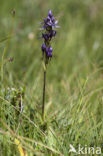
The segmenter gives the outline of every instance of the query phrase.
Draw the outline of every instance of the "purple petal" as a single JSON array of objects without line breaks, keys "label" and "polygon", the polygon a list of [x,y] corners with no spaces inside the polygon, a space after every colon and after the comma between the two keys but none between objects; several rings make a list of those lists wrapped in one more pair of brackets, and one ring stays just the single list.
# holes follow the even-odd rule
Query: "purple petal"
[{"label": "purple petal", "polygon": [[54,16],[53,15],[51,10],[49,10],[48,15],[50,17]]},{"label": "purple petal", "polygon": [[57,19],[55,22],[55,26],[58,22],[58,21]]},{"label": "purple petal", "polygon": [[43,52],[46,50],[46,46],[45,43],[43,43],[41,48]]}]

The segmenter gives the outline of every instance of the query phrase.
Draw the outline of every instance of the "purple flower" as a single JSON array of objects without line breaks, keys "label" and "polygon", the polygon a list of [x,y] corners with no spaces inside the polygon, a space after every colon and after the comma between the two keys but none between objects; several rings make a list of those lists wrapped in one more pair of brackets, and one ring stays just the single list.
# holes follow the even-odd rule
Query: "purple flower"
[{"label": "purple flower", "polygon": [[51,30],[49,33],[49,36],[50,38],[55,37],[56,33],[56,31],[55,30]]},{"label": "purple flower", "polygon": [[50,47],[50,42],[53,36],[54,38],[56,35],[56,31],[53,29],[59,26],[57,26],[58,21],[54,19],[56,18],[54,17],[51,10],[49,10],[48,15],[44,20],[44,22],[42,24],[44,25],[42,26],[45,32],[43,34],[42,32],[42,37],[44,40],[44,42],[41,48],[44,54],[44,51],[46,55],[45,55],[47,59],[48,60],[51,56],[52,58],[52,52],[53,50],[51,46]]},{"label": "purple flower", "polygon": [[46,51],[46,47],[45,43],[43,43],[41,48],[43,52]]},{"label": "purple flower", "polygon": [[55,30],[51,30],[47,33],[42,33],[42,38],[44,38],[44,40],[48,42],[49,41],[50,41],[52,37],[55,37],[56,33],[56,31]]},{"label": "purple flower", "polygon": [[51,10],[49,10],[47,18],[45,19],[44,20],[43,25],[44,23],[43,28],[48,30],[49,27],[49,29],[52,28],[58,27],[56,26],[58,22],[57,19],[55,22],[55,17],[53,15]]},{"label": "purple flower", "polygon": [[51,10],[49,10],[48,15],[50,17],[54,16],[53,15]]},{"label": "purple flower", "polygon": [[46,41],[50,40],[49,39],[49,35],[46,33],[44,34],[42,34],[42,36],[45,40]]},{"label": "purple flower", "polygon": [[42,51],[46,53],[46,56],[49,57],[47,58],[52,57],[52,52],[53,50],[51,46],[47,47],[44,42],[41,48],[42,50]]},{"label": "purple flower", "polygon": [[46,48],[46,53],[47,57],[52,57],[52,52],[53,50],[51,46],[48,47],[50,48]]}]

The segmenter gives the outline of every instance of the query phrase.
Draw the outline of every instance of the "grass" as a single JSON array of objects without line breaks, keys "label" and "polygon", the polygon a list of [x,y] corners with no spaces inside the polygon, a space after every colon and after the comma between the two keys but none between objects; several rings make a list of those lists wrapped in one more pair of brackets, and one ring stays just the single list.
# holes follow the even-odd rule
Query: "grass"
[{"label": "grass", "polygon": [[[44,0],[33,1],[31,0],[17,1],[10,0],[6,1],[0,0],[0,58],[0,138],[0,154],[4,156],[20,156],[20,149],[26,153],[31,156],[35,155],[40,156],[50,156],[65,155],[63,156],[73,155],[73,153],[69,153],[71,143],[78,151],[78,145],[81,144],[84,148],[86,144],[89,147],[101,147],[102,151],[101,155],[103,155],[103,86],[103,56],[102,52],[103,46],[102,42],[103,38],[102,32],[103,24],[102,16],[103,4],[102,0],[90,0],[86,1],[66,0],[54,0],[50,1]],[[43,77],[41,54],[41,48],[42,40],[37,38],[41,36],[39,29],[41,20],[46,16],[49,9],[53,11],[54,15],[59,19],[59,24],[61,27],[58,31],[57,35],[52,44],[54,50],[53,52],[54,56],[49,64],[47,72],[45,120],[44,123],[41,118]],[[11,12],[14,8],[16,12],[14,17]],[[30,33],[34,33],[34,38],[30,39]],[[20,148],[18,147],[18,140],[20,143]]]}]

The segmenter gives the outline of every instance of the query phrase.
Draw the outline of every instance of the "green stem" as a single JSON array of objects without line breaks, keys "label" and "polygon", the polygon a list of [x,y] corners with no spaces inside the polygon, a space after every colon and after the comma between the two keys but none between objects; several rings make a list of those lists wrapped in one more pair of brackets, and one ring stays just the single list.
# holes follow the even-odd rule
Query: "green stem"
[{"label": "green stem", "polygon": [[44,71],[44,75],[43,86],[43,97],[42,110],[42,117],[44,121],[44,117],[45,111],[44,113],[45,109],[45,93],[46,81],[46,71]]}]

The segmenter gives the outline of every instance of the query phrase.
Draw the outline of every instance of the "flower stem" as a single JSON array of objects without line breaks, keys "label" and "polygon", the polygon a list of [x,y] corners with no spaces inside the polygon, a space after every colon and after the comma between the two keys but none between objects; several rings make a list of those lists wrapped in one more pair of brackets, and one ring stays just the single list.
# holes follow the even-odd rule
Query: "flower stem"
[{"label": "flower stem", "polygon": [[42,106],[42,117],[44,121],[44,117],[45,111],[44,113],[45,109],[45,93],[46,81],[46,71],[45,69],[44,74],[43,87],[43,99],[42,103],[43,101]]}]

